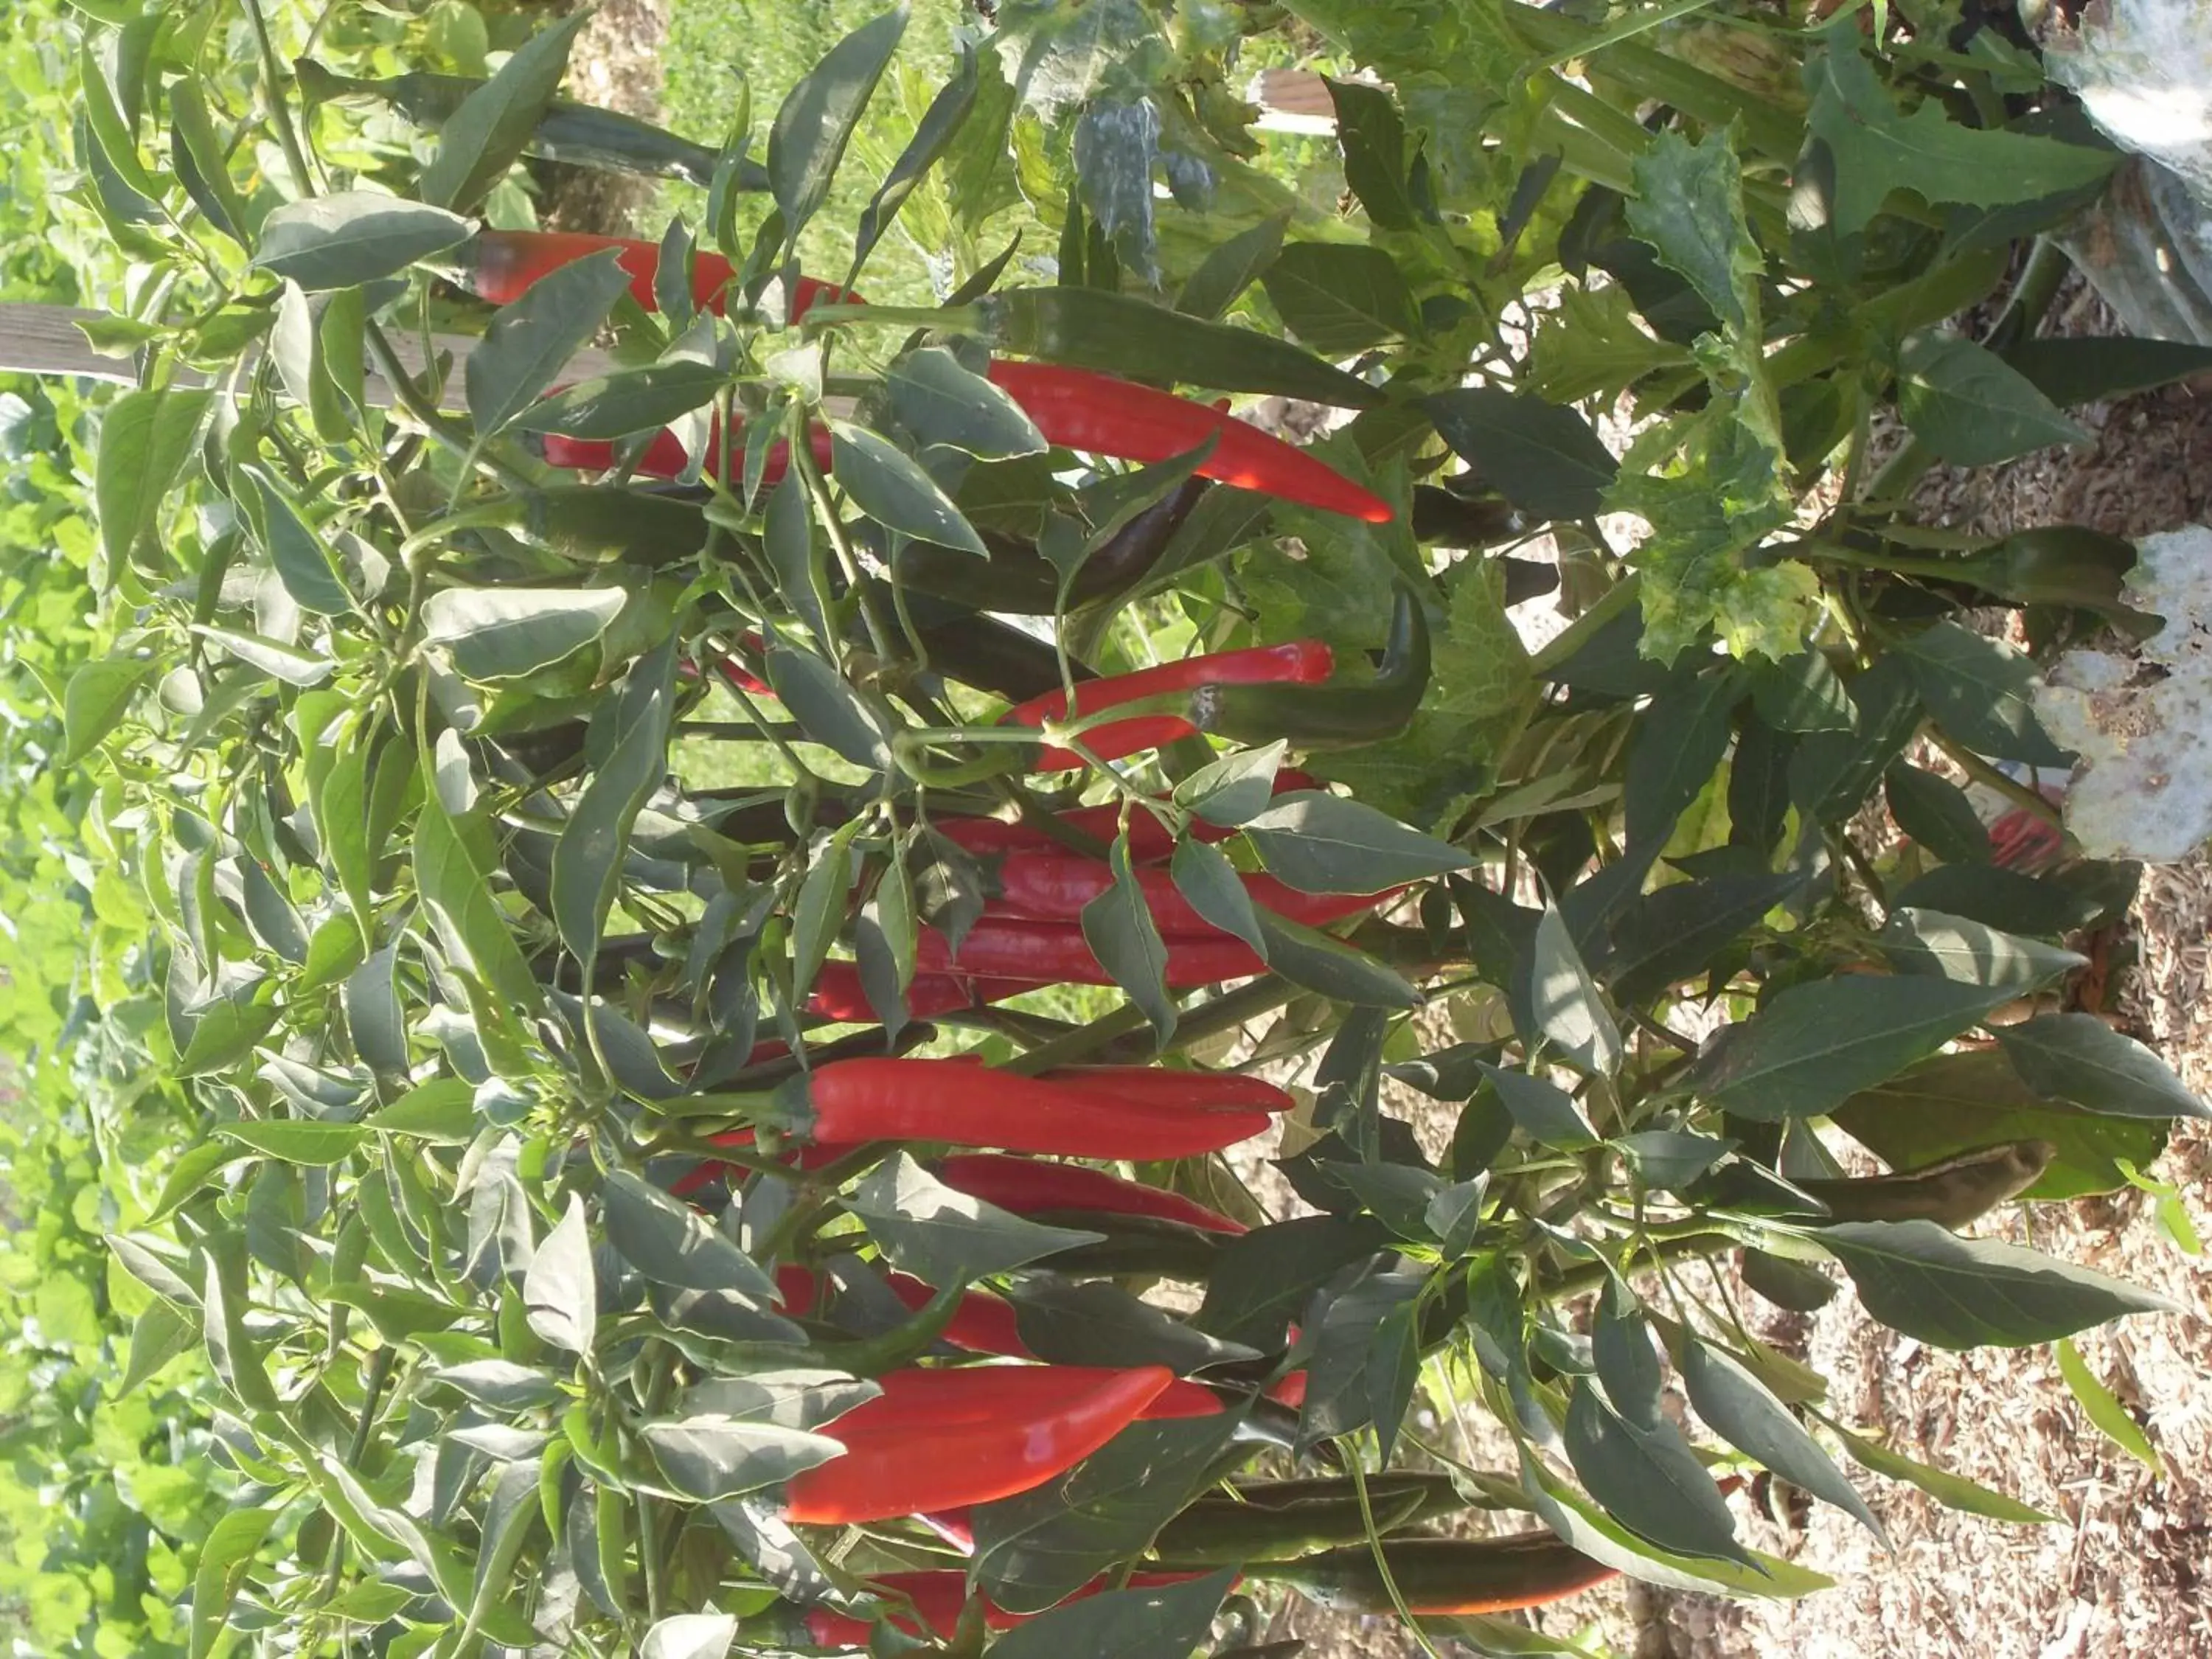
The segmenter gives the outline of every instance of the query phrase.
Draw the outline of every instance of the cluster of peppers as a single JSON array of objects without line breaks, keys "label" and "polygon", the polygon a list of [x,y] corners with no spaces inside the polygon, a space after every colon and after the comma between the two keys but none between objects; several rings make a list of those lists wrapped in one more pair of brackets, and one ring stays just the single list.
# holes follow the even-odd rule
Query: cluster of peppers
[{"label": "cluster of peppers", "polygon": [[[1063,1159],[1150,1162],[1210,1155],[1261,1134],[1294,1101],[1274,1085],[1239,1074],[1085,1065],[1030,1078],[952,1060],[868,1057],[821,1061],[763,1098],[749,1125],[714,1136],[716,1145],[815,1167],[886,1141],[947,1149],[930,1167],[943,1184],[1015,1214],[1083,1225],[1109,1220],[1216,1240],[1243,1224],[1182,1195]],[[799,1525],[864,1526],[914,1518],[958,1549],[972,1549],[968,1510],[1053,1482],[1134,1422],[1253,1411],[1261,1401],[1146,1364],[1119,1369],[1042,1364],[1023,1339],[1012,1304],[990,1291],[962,1285],[953,1294],[893,1273],[888,1288],[961,1363],[908,1364],[878,1377],[877,1395],[821,1426],[843,1451],[787,1481],[781,1514]],[[1127,1581],[1154,1583],[1227,1565],[1344,1609],[1441,1614],[1498,1612],[1558,1600],[1612,1575],[1547,1531],[1476,1540],[1380,1536],[1471,1504],[1446,1476],[1384,1474],[1365,1480],[1248,1482],[1187,1508],[1155,1540],[1158,1569]],[[991,688],[1017,699],[1005,720],[1040,732],[1024,757],[1030,770],[1055,771],[1138,754],[1203,732],[1239,739],[1357,742],[1395,730],[1410,716],[1427,682],[1429,644],[1420,604],[1401,590],[1380,667],[1346,684],[1328,647],[1311,641],[1211,654],[1066,689],[1058,675],[1008,667]],[[1081,913],[1114,882],[1108,864],[1066,848],[1122,836],[1165,949],[1168,984],[1194,987],[1266,972],[1249,945],[1206,922],[1158,864],[1173,853],[1174,835],[1150,815],[1093,806],[1062,815],[1065,838],[994,818],[939,823],[987,872],[988,903],[957,945],[925,929],[908,1008],[921,1018],[1060,983],[1110,983],[1081,932]],[[1374,522],[1392,517],[1389,505],[1322,463],[1217,408],[1085,370],[1001,360],[989,374],[1054,446],[1149,464],[1212,446],[1196,471],[1206,479]],[[641,306],[654,306],[659,250],[610,238],[486,232],[471,245],[463,278],[483,298],[506,304],[550,269],[612,246]],[[908,1634],[951,1638],[973,1596],[957,1569],[888,1574],[873,1580]],[[1263,875],[1243,878],[1255,905],[1316,927],[1362,915],[1384,896],[1310,896]],[[817,976],[808,1012],[835,1022],[875,1019],[853,963],[829,963]],[[793,1610],[793,1640],[821,1647],[865,1647],[877,1639],[872,1623],[822,1607]],[[795,1318],[820,1313],[830,1288],[813,1271],[792,1265],[778,1273],[781,1303]],[[593,472],[615,465],[611,446],[552,434],[544,440],[550,463]],[[726,261],[703,255],[692,266],[695,302],[720,309],[732,274]],[[677,477],[688,459],[672,434],[661,433],[632,465],[646,476]],[[1187,488],[1123,532],[1162,540],[1195,499]],[[709,1158],[674,1185],[697,1203],[737,1170]],[[1065,600],[1050,580],[1033,594],[1012,583],[993,608],[1050,610]],[[1258,1389],[1277,1410],[1299,1407],[1305,1376],[1291,1370]],[[788,298],[792,313],[854,297],[822,283],[800,283]],[[740,661],[714,666],[748,693],[767,689]],[[651,513],[649,495],[579,490],[572,510],[593,493]],[[929,592],[928,550],[897,573]],[[984,1601],[987,1628],[1018,1622]],[[696,538],[679,531],[671,557],[696,550]],[[719,431],[710,436],[716,476],[727,458]],[[1277,787],[1311,787],[1291,773]]]}]

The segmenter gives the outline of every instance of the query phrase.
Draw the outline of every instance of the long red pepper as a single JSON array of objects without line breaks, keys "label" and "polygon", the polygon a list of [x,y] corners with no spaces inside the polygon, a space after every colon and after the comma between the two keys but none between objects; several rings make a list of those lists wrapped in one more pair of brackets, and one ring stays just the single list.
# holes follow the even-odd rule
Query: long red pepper
[{"label": "long red pepper", "polygon": [[[659,250],[657,245],[636,240],[574,233],[486,230],[459,250],[458,281],[471,292],[496,305],[509,304],[549,272],[609,248],[618,250],[618,264],[630,278],[630,292],[641,307],[657,310],[656,283]],[[723,313],[726,291],[735,271],[729,261],[716,253],[696,252],[691,265],[694,304]],[[794,322],[816,303],[860,300],[835,285],[801,276],[793,286],[790,311]]]},{"label": "long red pepper", "polygon": [[[1180,693],[1195,694],[1206,686],[1237,684],[1316,684],[1332,677],[1334,654],[1323,641],[1306,640],[1206,654],[1086,683],[1078,689],[1075,714],[1091,716],[1127,702]],[[1101,760],[1118,759],[1196,734],[1200,728],[1192,720],[1178,713],[1148,713],[1093,727],[1082,735],[1083,745]],[[1061,689],[1017,705],[1003,717],[1003,723],[1038,726],[1071,718],[1066,692]],[[1071,769],[1086,763],[1071,750],[1046,744],[1031,763],[1035,770]]]},{"label": "long red pepper", "polygon": [[1015,1214],[1029,1215],[1048,1211],[1071,1211],[1155,1218],[1219,1233],[1236,1235],[1247,1231],[1245,1225],[1189,1198],[1082,1166],[994,1154],[960,1154],[945,1158],[933,1167],[938,1179],[958,1191]]},{"label": "long red pepper", "polygon": [[[1110,457],[1152,464],[1188,453],[1212,436],[1215,447],[1196,470],[1199,476],[1370,522],[1389,522],[1395,514],[1389,504],[1321,460],[1218,407],[1094,372],[1040,363],[994,361],[989,376],[1029,415],[1049,444]],[[507,304],[550,270],[605,249],[616,248],[638,304],[655,309],[659,246],[629,239],[562,233],[486,231],[463,248],[459,279],[471,291],[497,304]],[[720,255],[700,252],[692,260],[693,302],[721,313],[734,268]],[[832,284],[801,276],[791,294],[791,318],[795,323],[816,303],[860,300]],[[588,465],[548,454],[554,465]],[[660,476],[657,471],[650,460],[639,470]]]},{"label": "long red pepper", "polygon": [[[1113,872],[1106,862],[1071,853],[1019,850],[1004,854],[989,872],[997,887],[986,912],[1048,921],[1079,921],[1085,906],[1114,887]],[[1256,905],[1310,927],[1320,927],[1371,910],[1382,899],[1381,895],[1307,894],[1268,875],[1255,874],[1241,878],[1248,895]],[[1167,872],[1140,868],[1133,872],[1155,927],[1164,938],[1220,938],[1223,933],[1199,915]]]},{"label": "long red pepper", "polygon": [[1189,452],[1212,436],[1216,446],[1196,472],[1218,482],[1370,522],[1389,522],[1395,514],[1388,503],[1310,454],[1212,405],[1091,371],[1039,363],[994,360],[988,375],[1019,404],[1048,442],[1059,447],[1146,463],[1163,461]]},{"label": "long red pepper", "polygon": [[[1002,1000],[1058,982],[1054,981],[935,972],[917,972],[906,991],[909,1016],[921,1019]],[[807,1005],[809,1012],[841,1023],[873,1024],[881,1018],[867,1000],[856,963],[842,960],[825,963],[818,973]]]},{"label": "long red pepper", "polygon": [[[987,915],[971,927],[956,954],[937,930],[924,927],[917,937],[917,959],[922,969],[1049,981],[1108,985],[1115,981],[1095,958],[1079,924],[1043,922]],[[1164,940],[1167,984],[1181,989],[1266,973],[1267,964],[1243,942],[1224,936],[1213,939],[1176,938]]]},{"label": "long red pepper", "polygon": [[[985,855],[1022,850],[1062,850],[1062,844],[1030,823],[1003,819],[958,817],[933,819],[932,827],[971,854]],[[1130,812],[1127,830],[1132,860],[1139,863],[1165,859],[1174,852],[1176,841],[1158,817],[1145,810]],[[1111,843],[1121,831],[1121,807],[1116,802],[1075,808],[1054,815],[1058,823],[1103,843]],[[1322,786],[1312,775],[1295,769],[1284,769],[1275,777],[1273,793],[1316,789]],[[1218,843],[1238,832],[1193,817],[1187,831],[1193,839]]]},{"label": "long red pepper", "polygon": [[[1012,1307],[1001,1297],[983,1290],[971,1289],[964,1291],[951,1319],[942,1333],[942,1339],[950,1345],[979,1353],[1024,1358],[1034,1357],[1021,1342]],[[821,1299],[821,1282],[815,1272],[788,1263],[775,1271],[779,1304],[793,1317],[805,1318],[815,1310]],[[910,1310],[920,1311],[936,1294],[931,1286],[910,1275],[893,1271],[884,1275],[888,1289]]]},{"label": "long red pepper", "polygon": [[[1036,1413],[1076,1392],[1099,1387],[1127,1374],[1126,1368],[1031,1364],[972,1365],[941,1369],[907,1368],[877,1379],[884,1392],[866,1408],[857,1408],[823,1431],[836,1438],[862,1409],[877,1408],[877,1415],[860,1425],[860,1431],[874,1432],[874,1423],[896,1421],[902,1429],[917,1433]],[[1160,1389],[1140,1412],[1136,1421],[1218,1415],[1224,1408],[1218,1396],[1199,1383],[1176,1377]]]},{"label": "long red pepper", "polygon": [[1174,1380],[1165,1367],[1145,1366],[1114,1373],[1092,1387],[1060,1394],[1048,1408],[1026,1417],[1002,1414],[986,1421],[948,1425],[919,1436],[887,1395],[854,1409],[825,1431],[845,1445],[845,1454],[795,1475],[786,1485],[784,1514],[795,1523],[846,1524],[893,1518],[926,1510],[994,1501],[1039,1486],[1099,1449],[1131,1422]]},{"label": "long red pepper", "polygon": [[817,1143],[851,1144],[881,1139],[939,1141],[956,1146],[1102,1158],[1165,1159],[1216,1152],[1266,1131],[1269,1114],[1246,1107],[1162,1106],[1146,1099],[1118,1097],[1110,1077],[1092,1076],[1078,1084],[1036,1079],[957,1061],[908,1059],[858,1059],[833,1062],[778,1090],[771,1116],[778,1127]]},{"label": "long red pepper", "polygon": [[[579,439],[548,433],[538,438],[543,457],[549,465],[576,471],[607,471],[616,465],[616,445],[610,441]],[[642,477],[674,478],[684,472],[690,457],[674,432],[665,429],[653,435],[633,471]],[[781,482],[788,471],[788,445],[779,439],[771,447],[763,473],[764,487]],[[708,474],[719,481],[723,477],[719,420],[709,422]],[[818,468],[827,472],[831,464],[831,441],[826,430],[816,429],[810,433],[810,446]]]}]

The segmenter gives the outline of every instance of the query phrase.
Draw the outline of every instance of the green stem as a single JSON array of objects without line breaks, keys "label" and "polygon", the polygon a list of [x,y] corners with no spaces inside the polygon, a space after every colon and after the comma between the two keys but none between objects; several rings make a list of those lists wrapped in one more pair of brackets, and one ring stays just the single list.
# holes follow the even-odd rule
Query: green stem
[{"label": "green stem", "polygon": [[2063,817],[2058,807],[2038,792],[2031,789],[1932,727],[1923,727],[1922,734],[1965,771],[1972,781],[1992,789],[2045,823],[2063,828]]}]

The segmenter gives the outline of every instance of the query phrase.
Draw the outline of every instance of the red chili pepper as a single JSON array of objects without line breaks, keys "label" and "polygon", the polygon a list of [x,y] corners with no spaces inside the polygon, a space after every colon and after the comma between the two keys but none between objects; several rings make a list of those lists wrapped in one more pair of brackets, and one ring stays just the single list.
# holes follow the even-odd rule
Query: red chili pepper
[{"label": "red chili pepper", "polygon": [[[774,696],[772,689],[744,666],[737,658],[722,658],[714,664],[714,671],[732,686],[751,694]],[[698,665],[687,659],[678,661],[678,671],[680,677],[688,681],[698,679]],[[749,632],[743,635],[744,643],[757,653],[763,647],[758,634]]]},{"label": "red chili pepper", "polygon": [[[824,1431],[837,1438],[863,1410],[878,1413],[861,1427],[871,1433],[876,1422],[895,1420],[908,1431],[928,1431],[1030,1414],[1074,1392],[1100,1386],[1126,1374],[1125,1368],[1030,1364],[903,1369],[878,1379],[883,1395],[842,1418]],[[1163,1387],[1139,1413],[1137,1420],[1157,1420],[1217,1415],[1225,1409],[1218,1396],[1200,1384],[1176,1377]]]},{"label": "red chili pepper", "polygon": [[[544,434],[540,440],[544,459],[551,465],[580,471],[607,471],[616,465],[616,445],[609,441],[570,438],[556,434]],[[673,433],[664,429],[651,439],[633,471],[641,477],[672,478],[680,476],[688,465],[688,453]],[[780,439],[771,447],[762,477],[765,486],[780,483],[788,470],[788,445]],[[818,467],[827,472],[831,465],[831,441],[825,429],[811,431],[810,446]],[[709,455],[720,455],[719,420],[709,422]],[[709,472],[717,481],[725,477],[721,466],[710,463]]]},{"label": "red chili pepper", "polygon": [[1111,1089],[1116,1097],[1182,1109],[1216,1109],[1230,1107],[1249,1108],[1279,1115],[1295,1109],[1298,1102],[1288,1091],[1264,1079],[1237,1073],[1100,1065],[1081,1065],[1056,1068],[1043,1074],[1046,1080]]},{"label": "red chili pepper", "polygon": [[[1042,981],[1109,985],[1113,978],[1096,960],[1079,926],[988,915],[972,925],[956,955],[940,933],[926,927],[917,936],[917,959],[922,969],[933,972],[954,971]],[[1164,940],[1168,985],[1182,988],[1258,975],[1267,971],[1266,963],[1242,941],[1224,936],[1214,939],[1176,938]]]},{"label": "red chili pepper", "polygon": [[989,377],[1018,404],[1049,443],[1073,449],[1152,464],[1186,453],[1218,434],[1214,449],[1195,469],[1200,477],[1373,523],[1389,522],[1395,516],[1390,505],[1314,457],[1215,406],[1085,369],[999,360],[990,365]]},{"label": "red chili pepper", "polygon": [[1242,1235],[1246,1225],[1184,1196],[1079,1165],[1044,1162],[998,1154],[962,1154],[945,1158],[933,1167],[937,1178],[954,1189],[1015,1214],[1027,1215],[1050,1211],[1091,1212],[1104,1214],[1152,1217],[1219,1233]]},{"label": "red chili pepper", "polygon": [[[1316,684],[1332,677],[1334,654],[1323,641],[1304,641],[1206,654],[1086,683],[1078,688],[1075,714],[1091,715],[1132,702],[1182,693],[1195,697],[1206,687],[1237,684]],[[1180,713],[1152,713],[1094,727],[1083,734],[1082,744],[1102,761],[1117,759],[1194,735],[1200,729],[1193,720]],[[1060,689],[1018,705],[1003,716],[1002,723],[1038,726],[1071,718],[1066,692]],[[1046,744],[1031,766],[1036,770],[1070,769],[1085,763],[1071,751]]]},{"label": "red chili pepper", "polygon": [[[942,1339],[953,1346],[981,1354],[1022,1358],[1035,1358],[1021,1340],[1014,1308],[1000,1296],[971,1288],[963,1293],[956,1313],[942,1332]],[[884,1275],[891,1292],[911,1310],[920,1312],[936,1294],[929,1285],[908,1274],[894,1271]]]},{"label": "red chili pepper", "polygon": [[[1048,921],[1079,921],[1085,906],[1114,887],[1113,872],[1105,861],[1065,851],[1014,850],[1001,856],[989,872],[997,888],[985,913]],[[1263,873],[1242,877],[1247,893],[1256,905],[1307,926],[1318,927],[1370,911],[1388,895],[1306,894]],[[1219,939],[1224,933],[1200,915],[1166,871],[1140,868],[1133,872],[1155,927],[1164,938]]]},{"label": "red chili pepper", "polygon": [[[489,230],[481,233],[461,250],[460,285],[495,305],[507,305],[549,272],[611,247],[619,251],[618,264],[631,278],[631,295],[647,311],[657,310],[655,287],[659,250],[657,245],[640,240],[583,234]],[[725,308],[724,294],[733,275],[733,266],[719,254],[702,252],[695,254],[691,264],[694,304],[721,313]],[[791,297],[792,319],[795,321],[816,303],[860,301],[837,286],[802,276],[794,284]]]},{"label": "red chili pepper", "polygon": [[772,1110],[778,1127],[817,1144],[846,1145],[880,1139],[935,1141],[958,1146],[1102,1158],[1164,1159],[1215,1152],[1262,1133],[1271,1121],[1267,1113],[1243,1107],[1167,1106],[1118,1096],[1108,1067],[1076,1083],[1033,1079],[957,1061],[906,1059],[859,1059],[832,1062],[779,1090]]},{"label": "red chili pepper", "polygon": [[[921,1019],[1006,1000],[1059,981],[933,972],[917,973],[907,988],[908,1010],[912,1018]],[[856,963],[841,960],[825,963],[818,973],[807,1006],[809,1012],[842,1023],[873,1024],[880,1018],[866,996]]]},{"label": "red chili pepper", "polygon": [[1095,1452],[1139,1416],[1174,1379],[1164,1366],[1146,1366],[1114,1372],[1089,1388],[1058,1390],[1041,1410],[1018,1415],[1000,1412],[986,1420],[930,1424],[927,1434],[916,1434],[914,1415],[888,1392],[838,1419],[827,1431],[847,1447],[844,1455],[797,1474],[787,1484],[784,1513],[794,1523],[843,1524],[888,1519],[924,1510],[995,1501],[1038,1486]]}]

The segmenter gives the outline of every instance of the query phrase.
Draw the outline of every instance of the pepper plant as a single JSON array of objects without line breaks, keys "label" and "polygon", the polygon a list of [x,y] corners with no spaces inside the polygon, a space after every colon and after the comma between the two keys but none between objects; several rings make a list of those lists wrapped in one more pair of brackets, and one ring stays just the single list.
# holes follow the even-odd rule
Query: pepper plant
[{"label": "pepper plant", "polygon": [[[848,269],[799,265],[904,22],[891,11],[845,39],[772,114],[710,149],[556,100],[578,18],[544,28],[484,81],[392,82],[290,63],[251,0],[252,84],[209,91],[207,10],[84,9],[88,188],[152,273],[101,333],[143,371],[105,415],[94,480],[112,650],[65,687],[68,757],[99,768],[92,820],[160,923],[155,1063],[193,1092],[204,1132],[113,1239],[143,1297],[133,1378],[197,1348],[222,1388],[211,1437],[237,1496],[197,1554],[188,1651],[680,1653],[906,1645],[1120,1655],[1249,1649],[1259,1599],[1287,1590],[1526,1651],[1504,1616],[1607,1578],[1790,1596],[1828,1581],[1739,1540],[1728,1493],[1769,1473],[1881,1529],[1879,1476],[2014,1523],[2040,1516],[1863,1435],[1744,1322],[1745,1300],[1815,1308],[1847,1283],[1876,1320],[1942,1347],[2057,1341],[2158,1298],[1965,1227],[2009,1200],[2057,1200],[2148,1178],[2170,1118],[2204,1110],[2148,1050],[2054,997],[2134,891],[2132,867],[2002,860],[1960,777],[2052,817],[2003,767],[2064,764],[2033,714],[2031,658],[1961,619],[1967,606],[2017,608],[2039,645],[2112,619],[2124,550],[2063,526],[1987,548],[1912,527],[1901,500],[1923,459],[1984,462],[2071,434],[2059,404],[2202,367],[2156,343],[2032,342],[2055,267],[2039,252],[1985,342],[1942,330],[2112,168],[2022,50],[1923,0],[1806,32],[1717,6],[1683,39],[1668,8],[1590,21],[1483,0],[1449,9],[1287,7],[1398,87],[1334,82],[1346,200],[1324,214],[1259,171],[1226,83],[1237,29],[1207,9],[1009,5],[959,59],[853,226]],[[702,211],[635,245],[486,229],[483,204],[532,149],[702,182]],[[958,260],[938,307],[870,305],[868,270],[911,205],[927,253],[962,252],[1011,187],[1058,240]],[[369,99],[427,128],[423,163],[351,174],[343,101]],[[1413,1400],[1497,1419],[1512,1461],[1481,1470],[1419,1432]],[[1506,608],[1552,578],[1514,546],[1550,533],[1571,626],[1532,653]],[[1295,1111],[1294,1216],[1255,1200],[1248,1154]],[[1300,448],[1236,412],[1264,395],[1335,410],[1328,436]],[[1517,1531],[1477,1537],[1472,1510],[1522,1511]],[[1900,416],[1911,441],[1878,466],[1875,432]],[[1847,1177],[1843,1136],[1893,1171]],[[1670,1366],[1695,1422],[1660,1413]],[[1592,417],[1637,422],[1620,459]]]}]

